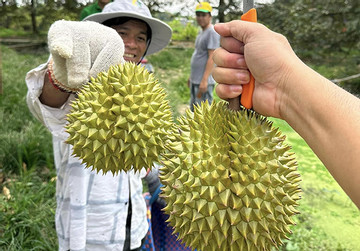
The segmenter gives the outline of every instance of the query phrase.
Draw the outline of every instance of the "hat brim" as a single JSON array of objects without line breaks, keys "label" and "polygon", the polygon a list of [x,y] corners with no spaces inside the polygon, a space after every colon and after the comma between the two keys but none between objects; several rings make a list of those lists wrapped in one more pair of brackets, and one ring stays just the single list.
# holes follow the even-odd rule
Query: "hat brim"
[{"label": "hat brim", "polygon": [[159,51],[167,46],[170,41],[172,34],[172,30],[169,25],[157,19],[152,18],[143,16],[133,12],[120,11],[122,12],[117,12],[97,13],[87,16],[83,21],[96,21],[94,22],[102,23],[110,19],[120,17],[127,17],[139,19],[145,22],[150,26],[152,33],[151,41],[147,51],[147,55],[152,54]]},{"label": "hat brim", "polygon": [[209,10],[199,9],[195,11],[197,12],[201,12],[210,13],[210,11]]}]

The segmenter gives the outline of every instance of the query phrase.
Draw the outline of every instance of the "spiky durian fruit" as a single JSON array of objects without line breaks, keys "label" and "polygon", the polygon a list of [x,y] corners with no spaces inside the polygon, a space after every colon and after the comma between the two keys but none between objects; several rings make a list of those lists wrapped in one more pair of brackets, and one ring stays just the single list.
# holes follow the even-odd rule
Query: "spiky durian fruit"
[{"label": "spiky durian fruit", "polygon": [[169,216],[168,222],[185,244],[193,249],[206,251],[211,250],[270,250],[272,246],[278,247],[290,232],[289,225],[295,224],[291,217],[298,212],[295,208],[300,197],[300,190],[299,186],[300,176],[297,171],[297,163],[292,153],[287,151],[291,148],[283,143],[285,138],[278,130],[273,128],[271,122],[249,110],[233,111],[229,110],[225,101],[210,105],[203,103],[200,107],[196,107],[194,113],[187,111],[186,116],[180,118],[178,127],[173,130],[172,142],[168,147],[168,151],[165,155],[164,166],[161,170],[161,180],[164,185],[162,195],[168,204],[164,209]]},{"label": "spiky durian fruit", "polygon": [[81,89],[76,100],[72,104],[72,110],[68,117],[67,131],[70,135],[66,142],[73,145],[73,153],[84,161],[86,165],[98,171],[102,170],[105,174],[109,170],[114,174],[121,170],[127,171],[132,168],[137,171],[143,168],[151,168],[154,161],[157,161],[160,153],[164,148],[164,143],[167,139],[168,131],[172,125],[172,116],[165,92],[153,75],[143,68],[132,63],[127,63],[111,67],[108,71],[100,73]]}]

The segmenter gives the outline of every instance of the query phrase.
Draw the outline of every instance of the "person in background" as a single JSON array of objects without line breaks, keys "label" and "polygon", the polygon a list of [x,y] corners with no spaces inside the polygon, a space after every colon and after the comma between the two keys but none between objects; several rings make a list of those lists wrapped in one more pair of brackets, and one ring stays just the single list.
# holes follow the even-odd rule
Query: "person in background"
[{"label": "person in background", "polygon": [[96,0],[95,2],[83,8],[80,14],[80,20],[82,20],[86,18],[88,16],[97,13],[101,12],[105,6],[107,4],[111,1],[109,0]]},{"label": "person in background", "polygon": [[221,36],[221,47],[214,52],[214,61],[216,65],[213,75],[218,84],[216,91],[219,97],[226,100],[238,97],[242,92],[242,85],[249,82],[249,71],[255,77],[255,87],[253,95],[253,109],[260,114],[285,120],[305,140],[339,184],[356,205],[360,209],[360,99],[349,93],[316,72],[302,62],[296,55],[285,37],[270,30],[261,24],[242,21],[234,21],[227,23],[215,25],[215,29]]},{"label": "person in background", "polygon": [[60,251],[71,250],[101,251],[110,250],[140,250],[143,241],[148,229],[146,214],[146,205],[143,195],[142,177],[148,181],[150,194],[160,185],[156,170],[147,174],[146,170],[139,172],[120,172],[115,176],[111,173],[95,172],[85,166],[80,159],[72,155],[72,146],[65,142],[68,136],[65,130],[66,116],[71,109],[70,103],[76,98],[76,91],[93,76],[111,66],[128,61],[139,64],[144,56],[158,51],[166,47],[170,40],[172,32],[170,27],[160,20],[153,18],[147,6],[139,0],[115,0],[104,7],[103,11],[86,17],[84,21],[56,21],[50,28],[48,34],[48,42],[50,53],[49,61],[28,72],[26,78],[26,83],[28,87],[27,100],[28,107],[34,116],[48,128],[52,135],[53,143],[54,161],[57,173],[56,195],[57,203],[55,218],[56,230],[58,237]]},{"label": "person in background", "polygon": [[154,73],[154,69],[153,65],[149,62],[147,58],[144,57],[141,61],[141,65],[150,73]]},{"label": "person in background", "polygon": [[195,49],[191,59],[191,72],[190,77],[188,80],[188,85],[190,88],[190,108],[193,112],[193,107],[194,105],[206,100],[211,103],[213,99],[213,92],[215,81],[211,75],[211,72],[214,66],[214,63],[212,58],[214,50],[219,47],[220,39],[219,35],[215,32],[212,23],[211,25],[212,18],[211,14],[212,8],[208,2],[200,2],[196,7],[195,11],[197,22],[201,28],[196,38],[195,45]]}]

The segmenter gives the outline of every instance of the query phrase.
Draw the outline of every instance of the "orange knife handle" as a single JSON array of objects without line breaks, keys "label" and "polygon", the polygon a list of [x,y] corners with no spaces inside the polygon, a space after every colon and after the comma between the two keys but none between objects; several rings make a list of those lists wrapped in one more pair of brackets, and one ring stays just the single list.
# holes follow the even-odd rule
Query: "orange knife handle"
[{"label": "orange knife handle", "polygon": [[[241,103],[244,107],[248,109],[252,108],[252,98],[254,90],[255,84],[255,82],[254,77],[253,77],[250,72],[250,81],[248,84],[244,85],[243,84],[243,89],[241,97]],[[241,16],[241,20],[246,21],[253,22],[257,22],[257,15],[256,10],[257,9],[253,8]]]}]

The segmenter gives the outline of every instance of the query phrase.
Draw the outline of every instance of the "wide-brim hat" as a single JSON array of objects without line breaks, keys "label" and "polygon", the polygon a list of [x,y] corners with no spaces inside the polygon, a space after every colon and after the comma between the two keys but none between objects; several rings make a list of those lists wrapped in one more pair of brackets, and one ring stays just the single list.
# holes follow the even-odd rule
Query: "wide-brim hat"
[{"label": "wide-brim hat", "polygon": [[172,30],[170,26],[158,19],[153,18],[148,8],[142,1],[138,0],[115,0],[114,2],[108,3],[100,13],[97,13],[87,16],[84,20],[94,21],[100,23],[102,23],[110,19],[120,17],[126,17],[135,18],[141,20],[145,22],[150,26],[152,34],[150,43],[148,47],[147,54],[152,54],[159,51],[167,46],[170,41],[172,34]]}]

